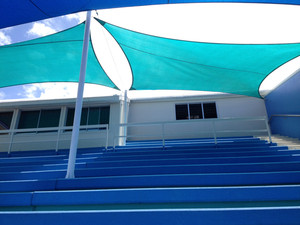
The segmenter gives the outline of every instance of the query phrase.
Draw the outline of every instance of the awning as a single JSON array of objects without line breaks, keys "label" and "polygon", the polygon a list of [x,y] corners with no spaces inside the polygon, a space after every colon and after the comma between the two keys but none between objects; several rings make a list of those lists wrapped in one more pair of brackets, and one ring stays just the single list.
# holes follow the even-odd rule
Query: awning
[{"label": "awning", "polygon": [[[78,82],[81,61],[84,27],[84,22],[70,29],[48,36],[10,45],[0,47],[0,87],[3,87],[33,83],[52,82]],[[112,81],[107,76],[100,65],[95,55],[94,50],[90,40],[86,76],[86,83],[90,83],[102,85],[109,87],[116,88]]]},{"label": "awning", "polygon": [[124,52],[130,64],[133,75],[133,84],[131,89],[136,90],[191,90],[221,92],[258,97],[260,97],[259,92],[259,87],[262,81],[273,71],[282,65],[300,55],[300,43],[286,44],[223,44],[185,41],[163,38],[144,34],[132,31],[99,21],[111,34],[119,44]]}]

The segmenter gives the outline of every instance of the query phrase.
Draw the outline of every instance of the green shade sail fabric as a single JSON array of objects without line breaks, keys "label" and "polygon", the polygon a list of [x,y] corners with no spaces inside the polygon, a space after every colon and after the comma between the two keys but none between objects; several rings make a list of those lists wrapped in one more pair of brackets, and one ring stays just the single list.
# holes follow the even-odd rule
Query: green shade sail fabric
[{"label": "green shade sail fabric", "polygon": [[[300,43],[290,44],[225,44],[194,42],[170,39],[152,36],[124,29],[98,20],[112,35],[119,44],[126,56],[131,67],[133,79],[132,90],[191,90],[220,92],[259,97],[259,87],[262,81],[273,71],[285,63],[300,55]],[[84,23],[75,27],[55,34],[33,40],[0,47],[0,87],[3,87],[33,83],[52,82],[78,82],[81,59],[84,28]],[[90,40],[86,78],[86,83],[97,84],[113,88],[117,88],[102,69],[95,55],[94,50]]]},{"label": "green shade sail fabric", "polygon": [[[0,47],[0,87],[3,87],[33,83],[52,82],[78,82],[80,69],[83,42],[84,28],[85,24],[83,23],[72,28],[52,35],[28,41]],[[90,40],[86,76],[86,83],[90,83],[102,85],[109,87],[116,88],[112,81],[107,76],[100,65],[95,55]]]},{"label": "green shade sail fabric", "polygon": [[300,44],[228,44],[206,43],[185,41],[163,38],[140,33],[121,28],[99,20],[99,21],[111,34],[119,44],[127,57],[132,69],[133,77],[132,90],[192,90],[222,92],[256,97],[260,97],[259,91],[259,87],[262,81],[274,70],[285,63],[300,55]]}]

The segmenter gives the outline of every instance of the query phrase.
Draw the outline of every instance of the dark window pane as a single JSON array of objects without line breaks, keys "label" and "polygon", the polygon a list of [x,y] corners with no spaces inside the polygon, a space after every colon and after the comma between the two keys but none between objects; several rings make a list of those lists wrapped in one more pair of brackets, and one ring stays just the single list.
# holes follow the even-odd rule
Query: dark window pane
[{"label": "dark window pane", "polygon": [[54,109],[52,110],[42,110],[41,113],[39,124],[39,128],[52,127],[57,127],[59,126],[60,112],[62,110],[58,109]]},{"label": "dark window pane", "polygon": [[95,125],[99,124],[100,114],[100,108],[98,107],[92,107],[94,108],[89,108],[89,112],[88,125]]},{"label": "dark window pane", "polygon": [[204,118],[217,118],[217,114],[216,105],[215,103],[203,103],[204,114]]},{"label": "dark window pane", "polygon": [[[73,126],[73,122],[74,118],[75,110],[74,108],[69,108],[67,113],[66,126]],[[81,116],[81,120],[80,125],[87,125],[88,108],[83,108],[82,111]]]},{"label": "dark window pane", "polygon": [[185,105],[178,105],[174,106],[176,107],[176,120],[181,120],[188,119],[188,108],[187,104],[183,104]]},{"label": "dark window pane", "polygon": [[109,123],[110,107],[101,107],[100,112],[100,124],[109,124]]},{"label": "dark window pane", "polygon": [[66,126],[72,126],[73,124],[74,116],[74,112],[75,112],[74,108],[69,108],[67,112]]},{"label": "dark window pane", "polygon": [[80,125],[87,125],[88,110],[88,108],[83,108],[82,111],[81,116],[81,120]]},{"label": "dark window pane", "polygon": [[6,130],[10,129],[11,122],[12,120],[13,112],[1,112],[0,115],[0,130]]},{"label": "dark window pane", "polygon": [[22,111],[21,114],[18,126],[19,129],[33,128],[37,128],[38,122],[40,111]]},{"label": "dark window pane", "polygon": [[[93,107],[89,108],[83,108],[82,110],[81,121],[81,125],[91,125],[104,124],[108,124],[109,122],[110,107]],[[66,126],[73,126],[74,111],[73,107],[72,109],[68,109],[67,119],[66,122]]]},{"label": "dark window pane", "polygon": [[189,104],[190,110],[190,119],[201,119],[203,118],[202,113],[202,109],[201,104]]}]

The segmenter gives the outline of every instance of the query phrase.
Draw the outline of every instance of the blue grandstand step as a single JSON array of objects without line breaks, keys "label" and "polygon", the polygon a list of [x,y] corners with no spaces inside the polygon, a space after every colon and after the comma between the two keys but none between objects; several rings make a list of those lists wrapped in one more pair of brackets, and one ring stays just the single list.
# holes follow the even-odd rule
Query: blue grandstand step
[{"label": "blue grandstand step", "polygon": [[[276,144],[274,143],[269,143],[266,141],[260,141],[252,142],[254,141],[246,142],[234,142],[229,141],[225,142],[216,144],[212,142],[198,144],[200,143],[195,143],[185,144],[187,143],[180,144],[176,144],[170,145],[166,144],[165,147],[170,149],[183,147],[187,149],[192,148],[216,148],[236,147],[257,146],[276,146]],[[118,150],[127,150],[147,149],[154,149],[154,150],[162,147],[162,143],[158,145],[147,145],[127,146],[119,146],[115,148]]]},{"label": "blue grandstand step", "polygon": [[181,147],[173,148],[169,148],[161,149],[163,148],[149,149],[149,148],[130,150],[122,150],[118,149],[113,151],[100,152],[90,153],[84,153],[80,154],[83,156],[88,155],[103,155],[112,156],[119,155],[117,156],[136,155],[141,155],[162,154],[170,154],[187,153],[185,154],[192,153],[205,153],[210,152],[214,153],[231,152],[237,152],[258,151],[262,150],[260,151],[268,150],[272,151],[284,150],[288,150],[288,146],[271,146],[268,145],[264,146],[257,146],[251,147],[252,146],[237,147],[232,146],[234,147],[215,148],[217,147],[211,148],[187,148]]},{"label": "blue grandstand step", "polygon": [[61,191],[44,191],[13,193],[0,193],[0,207],[7,206],[28,206],[35,207],[35,209],[40,206],[57,206],[86,205],[119,204],[128,204],[155,203],[159,204],[164,203],[182,203],[235,202],[261,202],[266,201],[270,202],[279,201],[300,201],[300,185],[275,185],[273,186],[251,186],[229,187],[206,187],[184,188],[152,188],[130,189],[83,190]]},{"label": "blue grandstand step", "polygon": [[[46,163],[48,164],[38,165],[24,165],[24,164],[16,166],[9,166],[5,167],[5,172],[13,172],[30,171],[34,171],[53,170],[60,170],[67,169],[67,163],[59,163],[61,164],[53,163]],[[80,168],[85,168],[86,166],[86,162],[80,162],[75,164],[77,169]],[[4,172],[3,168],[0,168],[0,173]]]},{"label": "blue grandstand step", "polygon": [[[168,165],[131,167],[97,168],[80,168],[76,169],[75,173],[76,177],[93,177],[116,176],[141,175],[148,175],[171,174],[193,174],[216,173],[231,173],[266,172],[293,171],[300,171],[300,161],[296,162],[268,163],[261,163],[217,164],[189,165]],[[12,172],[0,173],[0,181],[17,180],[24,180],[41,179],[39,180],[64,178],[66,174],[66,169],[64,170],[48,170],[32,171]]]},{"label": "blue grandstand step", "polygon": [[0,158],[0,163],[10,163],[27,162],[43,161],[54,160],[58,160],[63,159],[67,157],[66,155],[51,155],[49,156],[30,156],[16,157]]},{"label": "blue grandstand step", "polygon": [[87,189],[112,188],[134,188],[167,187],[188,187],[211,186],[227,186],[250,185],[270,185],[293,184],[298,184],[299,182],[300,171],[283,171],[279,172],[263,172],[241,173],[221,173],[199,174],[174,174],[152,175],[119,176],[96,177],[69,179],[39,180],[28,180],[0,181],[0,192],[32,191],[43,190],[64,190]]},{"label": "blue grandstand step", "polygon": [[239,157],[223,157],[217,158],[213,157],[207,158],[191,158],[169,159],[152,159],[130,160],[103,161],[99,160],[92,162],[86,163],[86,167],[90,168],[101,167],[106,167],[139,166],[164,165],[175,165],[198,164],[217,164],[240,163],[248,163],[271,162],[279,162],[296,161],[300,161],[300,155],[289,155],[285,156],[279,155],[275,155],[271,156],[261,156]]},{"label": "blue grandstand step", "polygon": [[179,203],[215,203],[216,206],[212,205],[210,207],[217,207],[218,202],[239,203],[243,202],[244,206],[248,202],[256,202],[257,206],[263,202],[269,202],[270,207],[273,202],[281,202],[283,205],[294,201],[299,202],[300,198],[300,185],[289,185],[283,186],[277,185],[275,186],[268,186],[264,187],[260,186],[222,187],[211,187],[179,188],[155,188],[125,189],[86,190],[66,191],[40,191],[32,192],[10,193],[0,193],[0,207],[14,207],[27,206],[37,210],[43,206],[56,206],[57,210],[59,206],[102,205],[107,205],[107,209],[112,204],[146,204],[150,207],[152,206],[148,204],[161,204],[161,207],[165,207],[164,203],[172,204]]},{"label": "blue grandstand step", "polygon": [[279,155],[283,155],[283,156],[287,155],[298,154],[300,155],[300,150],[281,151],[275,150],[254,150],[253,148],[253,151],[248,151],[242,152],[244,151],[236,152],[237,151],[229,152],[231,151],[223,152],[209,152],[203,153],[205,152],[198,153],[200,152],[186,153],[179,153],[167,152],[154,154],[136,155],[123,155],[121,156],[117,154],[113,155],[107,155],[105,154],[99,155],[99,160],[103,161],[116,160],[126,160],[145,159],[143,158],[149,159],[176,158],[194,158],[221,157],[229,157],[250,156],[258,156]]},{"label": "blue grandstand step", "polygon": [[241,224],[246,225],[269,224],[280,225],[285,224],[294,225],[299,224],[300,218],[300,207],[276,207],[264,208],[235,208],[213,209],[161,209],[131,210],[83,211],[56,211],[34,212],[0,212],[0,224],[23,225],[32,225],[34,220],[34,225],[46,225],[61,224],[68,225],[95,224],[95,220],[108,225],[142,225],[162,224],[167,225],[199,225],[203,224],[208,225],[224,225],[239,225]]}]

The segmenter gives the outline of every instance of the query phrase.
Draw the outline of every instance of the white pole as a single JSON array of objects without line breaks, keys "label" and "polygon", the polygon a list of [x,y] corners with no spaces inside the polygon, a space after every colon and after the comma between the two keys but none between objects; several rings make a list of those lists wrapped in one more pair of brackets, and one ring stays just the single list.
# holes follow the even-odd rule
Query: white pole
[{"label": "white pole", "polygon": [[127,127],[128,121],[128,103],[127,98],[128,100],[128,95],[127,90],[125,90],[124,97],[124,122],[127,125],[125,126],[124,127],[124,142],[126,146],[127,135],[127,133],[128,125]]},{"label": "white pole", "polygon": [[91,11],[87,12],[86,20],[84,38],[81,63],[80,75],[79,79],[77,96],[76,103],[74,120],[73,125],[72,135],[70,149],[66,178],[70,179],[75,177],[74,173],[75,167],[76,158],[78,142],[80,124],[82,107],[83,97],[84,86],[86,71],[88,52],[89,41],[90,31]]}]

